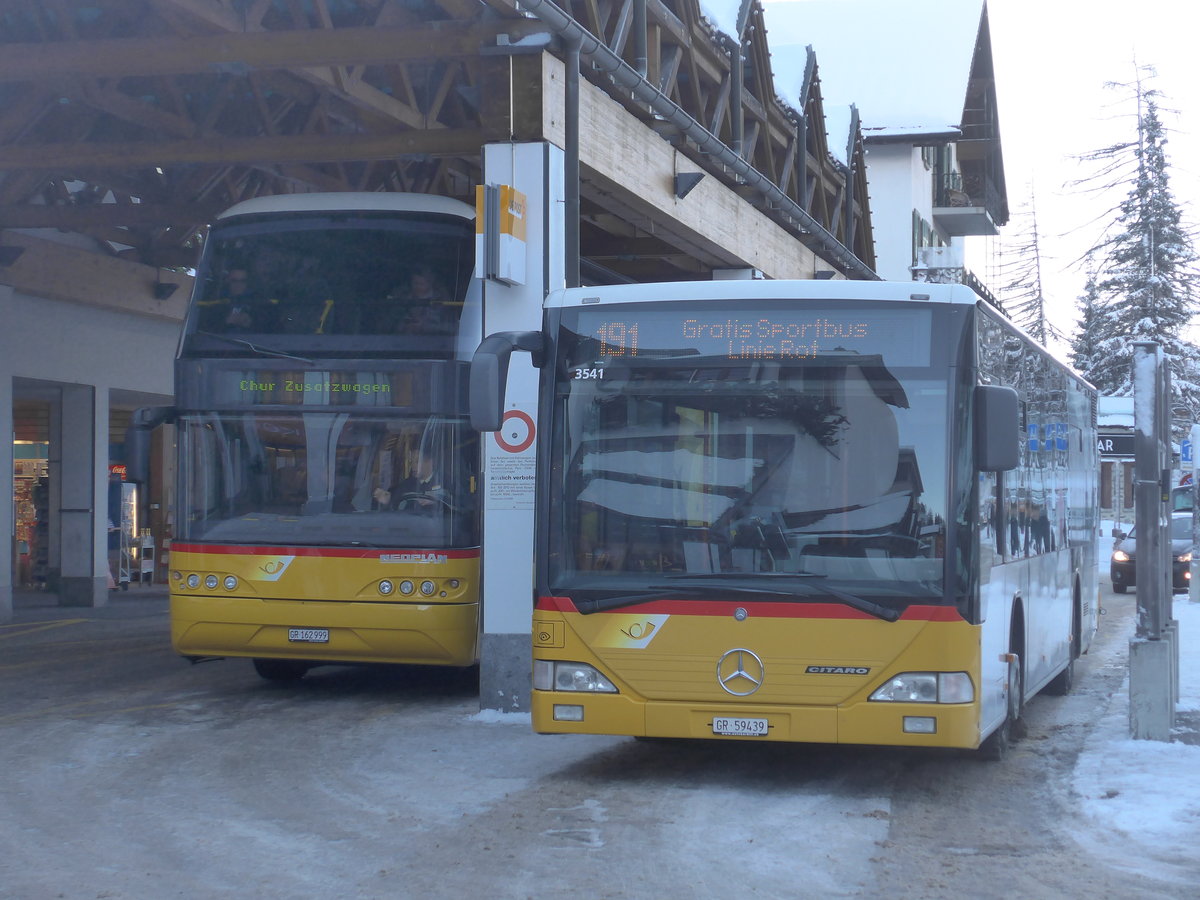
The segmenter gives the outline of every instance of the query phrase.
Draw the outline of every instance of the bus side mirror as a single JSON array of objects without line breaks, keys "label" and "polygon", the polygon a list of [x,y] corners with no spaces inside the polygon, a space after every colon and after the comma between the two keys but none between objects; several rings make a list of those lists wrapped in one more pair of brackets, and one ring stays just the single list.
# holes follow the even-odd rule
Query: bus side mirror
[{"label": "bus side mirror", "polygon": [[977,470],[985,472],[1002,472],[1017,468],[1020,434],[1018,394],[1012,388],[994,385],[979,385],[974,388],[975,461]]},{"label": "bus side mirror", "polygon": [[502,425],[507,378],[511,354],[517,350],[530,352],[534,367],[541,367],[544,345],[542,332],[501,332],[485,337],[472,357],[469,376],[469,397],[471,426],[478,431],[498,431]]},{"label": "bus side mirror", "polygon": [[174,420],[174,407],[146,407],[135,410],[126,431],[124,450],[128,481],[146,483],[149,479],[150,451],[152,431],[160,425]]}]

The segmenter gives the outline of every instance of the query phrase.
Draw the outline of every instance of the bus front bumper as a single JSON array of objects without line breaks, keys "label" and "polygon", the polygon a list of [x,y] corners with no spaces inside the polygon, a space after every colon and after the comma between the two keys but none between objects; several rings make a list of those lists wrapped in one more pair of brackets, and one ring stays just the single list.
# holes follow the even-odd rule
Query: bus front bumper
[{"label": "bus front bumper", "polygon": [[415,603],[263,600],[259,598],[170,595],[172,645],[176,652],[187,657],[235,657],[301,659],[317,662],[386,663],[468,666],[477,662],[479,616],[477,603]]},{"label": "bus front bumper", "polygon": [[[936,704],[861,702],[839,707],[796,706],[782,707],[765,705],[652,701],[642,701],[619,694],[577,694],[570,692],[534,690],[531,701],[533,728],[540,733],[612,734],[645,737],[773,741],[786,742],[929,747],[976,748],[979,743],[978,708],[972,704]],[[765,719],[765,734],[723,734],[714,729],[743,723],[755,727]]]}]

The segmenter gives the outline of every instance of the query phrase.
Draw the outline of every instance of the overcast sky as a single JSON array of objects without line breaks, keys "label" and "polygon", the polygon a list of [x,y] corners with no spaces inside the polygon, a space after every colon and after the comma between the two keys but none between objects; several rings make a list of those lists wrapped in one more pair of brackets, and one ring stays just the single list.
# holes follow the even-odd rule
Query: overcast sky
[{"label": "overcast sky", "polygon": [[1190,226],[1195,226],[1200,210],[1200,142],[1197,138],[1197,96],[1200,92],[1200,58],[1191,29],[1179,17],[1187,6],[1179,0],[1139,0],[1134,3],[1097,0],[988,0],[1009,202],[1015,212],[1028,204],[1033,184],[1044,254],[1043,287],[1055,310],[1051,317],[1064,330],[1074,322],[1074,301],[1083,288],[1084,272],[1069,266],[1095,240],[1100,228],[1090,220],[1123,199],[1124,191],[1101,198],[1064,186],[1087,170],[1074,156],[1135,136],[1135,111],[1127,91],[1104,88],[1106,82],[1132,82],[1136,64],[1153,66],[1158,74],[1150,83],[1162,93],[1163,120],[1170,130],[1166,152],[1172,168],[1171,186]]},{"label": "overcast sky", "polygon": [[[1105,88],[1107,82],[1132,82],[1137,64],[1158,69],[1151,85],[1160,91],[1164,122],[1170,130],[1167,148],[1173,191],[1191,226],[1200,218],[1200,142],[1196,97],[1200,92],[1200,56],[1183,0],[988,0],[1008,198],[1014,217],[999,239],[974,239],[967,262],[994,290],[1004,283],[997,266],[1002,247],[1020,243],[1018,232],[1027,220],[1020,213],[1035,195],[1043,269],[1043,287],[1054,323],[1066,333],[1074,329],[1075,305],[1087,275],[1073,263],[1096,241],[1102,227],[1094,220],[1123,200],[1125,189],[1101,197],[1067,185],[1089,171],[1076,157],[1095,149],[1136,137],[1136,109],[1127,90]],[[770,10],[785,0],[767,0],[768,45],[811,42],[800,16],[778,21],[773,30]],[[889,28],[883,17],[853,17],[856,0],[842,0],[846,5],[848,34],[861,34],[873,23]],[[944,6],[948,14],[961,9],[960,0],[920,0],[912,15],[926,18]],[[730,6],[729,17],[736,18],[737,0],[701,0],[708,11]],[[786,0],[798,12],[812,0]],[[827,94],[838,94],[836,85],[822,85]],[[865,120],[872,113],[858,101]],[[819,65],[821,43],[814,42]],[[882,64],[878,77],[889,78]],[[936,31],[936,21],[923,35]]]}]

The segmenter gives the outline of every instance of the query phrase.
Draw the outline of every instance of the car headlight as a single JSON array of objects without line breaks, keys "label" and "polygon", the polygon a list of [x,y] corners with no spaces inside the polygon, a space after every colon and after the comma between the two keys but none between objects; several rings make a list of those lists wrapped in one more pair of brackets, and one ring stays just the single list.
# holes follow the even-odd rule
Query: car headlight
[{"label": "car headlight", "polygon": [[1115,550],[1112,555],[1112,561],[1117,562],[1128,562],[1130,559],[1129,555],[1124,551],[1120,550]]},{"label": "car headlight", "polygon": [[974,700],[973,684],[967,672],[946,672],[942,673],[920,672],[896,674],[872,693],[869,699],[873,701],[921,703],[968,703]]},{"label": "car headlight", "polygon": [[616,686],[594,667],[583,663],[545,660],[534,660],[533,669],[533,686],[536,690],[618,693]]},{"label": "car headlight", "polygon": [[1185,563],[1190,563],[1192,559],[1192,551],[1188,551],[1176,557],[1177,561]]}]

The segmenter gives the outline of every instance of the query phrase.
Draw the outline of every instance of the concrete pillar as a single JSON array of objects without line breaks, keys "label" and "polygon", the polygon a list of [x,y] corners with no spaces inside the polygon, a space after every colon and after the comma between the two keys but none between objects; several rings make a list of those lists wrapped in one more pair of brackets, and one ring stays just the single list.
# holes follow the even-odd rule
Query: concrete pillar
[{"label": "concrete pillar", "polygon": [[0,443],[0,472],[7,473],[8,493],[4,526],[0,531],[4,538],[0,543],[0,624],[11,622],[13,617],[13,541],[15,534],[15,508],[13,502],[13,477],[14,467],[12,438],[14,425],[13,418],[13,392],[11,375],[5,374],[0,379],[0,435],[6,436]]},{"label": "concrete pillar", "polygon": [[103,607],[108,601],[107,574],[107,472],[109,407],[107,393],[88,385],[70,384],[61,387],[61,422],[60,429],[58,530],[61,556],[57,591],[61,606]]},{"label": "concrete pillar", "polygon": [[[530,634],[534,587],[533,583],[535,443],[539,374],[525,354],[514,354],[509,373],[505,425],[499,432],[483,435],[484,503],[482,558],[483,623],[480,659],[480,708],[514,712],[529,710],[531,659]],[[484,335],[502,331],[541,329],[544,294],[564,285],[563,151],[548,143],[485,145],[483,178],[487,184],[510,185],[526,198],[526,259],[524,284],[508,285],[489,280],[484,287]]]}]

